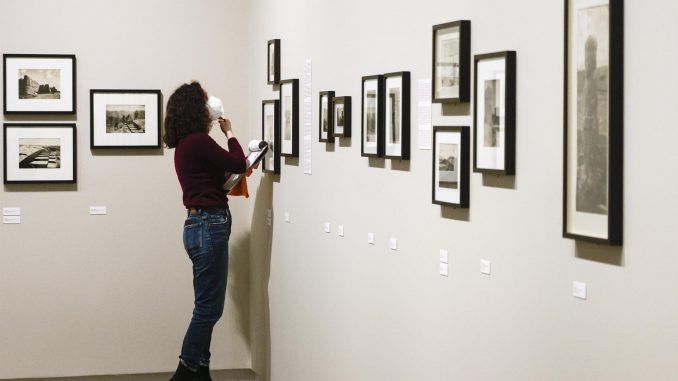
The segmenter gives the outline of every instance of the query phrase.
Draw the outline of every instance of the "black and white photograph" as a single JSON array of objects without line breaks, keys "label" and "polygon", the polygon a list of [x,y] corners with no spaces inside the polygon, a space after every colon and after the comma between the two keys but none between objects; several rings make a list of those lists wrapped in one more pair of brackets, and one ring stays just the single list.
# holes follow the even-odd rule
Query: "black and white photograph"
[{"label": "black and white photograph", "polygon": [[462,20],[433,26],[433,49],[432,58],[433,66],[432,71],[433,75],[432,82],[432,102],[437,103],[451,103],[470,102],[470,40],[471,22],[466,20]]},{"label": "black and white photograph", "polygon": [[74,124],[18,124],[6,123],[3,127],[4,161],[4,184],[23,183],[74,183],[76,179],[76,143],[75,136],[76,130]]},{"label": "black and white photograph", "polygon": [[334,99],[335,91],[325,91],[319,93],[319,142],[334,143],[334,137],[333,128],[334,122],[334,109],[332,106]]},{"label": "black and white photograph", "polygon": [[334,104],[334,124],[333,133],[334,137],[351,137],[351,96],[340,96],[338,97],[334,97],[333,106]]},{"label": "black and white photograph", "polygon": [[621,178],[623,126],[623,73],[621,68],[623,64],[623,19],[622,0],[567,0],[566,33],[567,37],[565,85],[567,90],[565,116],[566,156],[564,166],[564,237],[620,245],[622,240],[622,182]]},{"label": "black and white photograph", "polygon": [[5,114],[74,114],[76,109],[76,88],[75,55],[3,54],[4,78],[3,87],[4,99],[3,110]]},{"label": "black and white photograph", "polygon": [[282,126],[282,135],[280,141],[280,155],[286,157],[299,157],[299,79],[290,79],[280,81],[280,89],[279,102],[281,110]]},{"label": "black and white photograph", "polygon": [[410,72],[396,72],[384,74],[385,82],[385,92],[386,96],[385,105],[385,157],[390,158],[408,160],[410,153]]},{"label": "black and white photograph", "polygon": [[147,149],[160,147],[162,112],[162,102],[160,90],[145,90],[93,89],[90,93],[90,145],[91,149],[122,148],[134,148]]},{"label": "black and white photograph", "polygon": [[384,120],[385,108],[384,85],[384,75],[363,76],[362,80],[361,115],[361,156],[366,157],[382,157],[384,154]]},{"label": "black and white photograph", "polygon": [[473,166],[474,172],[500,174],[511,176],[515,174],[515,129],[516,89],[516,52],[512,51],[499,52],[477,55],[474,59],[475,66],[474,75],[475,80],[474,99],[474,125],[473,129],[475,149],[473,155]]},{"label": "black and white photograph", "polygon": [[432,178],[432,202],[439,205],[465,208],[469,208],[470,152],[470,134],[469,127],[447,126],[434,126],[433,133]]},{"label": "black and white photograph", "polygon": [[267,46],[267,83],[270,85],[278,84],[280,80],[280,52],[281,44],[280,39],[276,39],[268,41]]},{"label": "black and white photograph", "polygon": [[281,130],[280,123],[280,100],[264,100],[262,103],[262,138],[268,145],[269,149],[262,161],[262,172],[279,174],[281,165],[280,154],[280,142],[278,138]]}]

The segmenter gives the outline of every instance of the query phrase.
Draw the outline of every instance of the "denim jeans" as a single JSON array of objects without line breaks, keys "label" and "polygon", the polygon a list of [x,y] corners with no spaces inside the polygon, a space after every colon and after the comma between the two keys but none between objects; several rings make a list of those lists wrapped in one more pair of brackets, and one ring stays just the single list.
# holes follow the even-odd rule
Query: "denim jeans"
[{"label": "denim jeans", "polygon": [[195,300],[193,314],[183,342],[180,358],[188,367],[197,369],[199,365],[208,366],[210,359],[210,346],[213,327],[222,315],[225,301],[228,267],[228,243],[231,230],[231,215],[228,208],[199,210],[197,215],[193,215],[189,212],[184,224],[183,239],[185,249],[192,263],[194,295]]}]

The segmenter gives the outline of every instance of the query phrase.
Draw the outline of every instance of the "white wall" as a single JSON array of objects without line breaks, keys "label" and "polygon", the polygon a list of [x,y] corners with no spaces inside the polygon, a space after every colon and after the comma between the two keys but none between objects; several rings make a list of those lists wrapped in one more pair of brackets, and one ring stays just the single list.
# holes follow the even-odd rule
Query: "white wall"
[{"label": "white wall", "polygon": [[[678,370],[677,204],[674,199],[678,185],[675,153],[678,89],[676,33],[677,2],[669,0],[626,1],[625,246],[618,250],[561,239],[562,185],[563,2],[537,0],[377,1],[255,0],[251,2],[251,80],[250,117],[253,135],[260,132],[260,100],[278,96],[265,84],[267,39],[282,38],[282,78],[301,78],[304,58],[313,58],[313,141],[317,142],[317,92],[327,90],[354,97],[353,124],[360,126],[360,76],[403,70],[412,71],[412,124],[416,127],[416,81],[430,77],[431,25],[459,19],[472,19],[472,54],[512,49],[517,51],[517,175],[514,180],[471,174],[471,210],[464,214],[430,204],[431,151],[418,151],[415,129],[410,163],[361,159],[359,128],[348,146],[313,144],[313,176],[306,176],[297,161],[283,161],[282,176],[260,179],[252,226],[253,362],[255,369],[265,374],[270,364],[271,380],[385,380],[670,380]],[[442,109],[434,106],[434,122],[443,125],[472,125],[469,108]],[[450,278],[438,276],[438,249],[450,250]],[[590,296],[585,302],[571,297],[573,280],[587,282]],[[479,275],[479,259],[492,260],[492,276]],[[400,239],[398,252],[390,252],[386,241],[392,236]],[[265,212],[273,204],[274,227],[266,227]],[[366,245],[366,232],[376,232],[377,245]],[[346,238],[336,237],[336,224],[345,224]],[[332,222],[333,234],[322,233],[324,221]],[[292,223],[283,223],[283,213],[290,212]]]},{"label": "white wall", "polygon": [[[182,248],[181,233],[185,214],[173,165],[173,150],[96,152],[89,150],[89,88],[162,89],[165,102],[177,86],[192,79],[200,80],[207,90],[223,99],[236,131],[247,141],[248,104],[248,0],[165,1],[161,0],[58,1],[4,0],[0,2],[0,52],[5,53],[68,53],[77,55],[78,117],[4,117],[5,121],[76,121],[78,137],[78,186],[4,186],[0,196],[0,206],[22,206],[22,225],[0,225],[0,379],[11,378],[159,372],[175,369],[182,339],[192,311],[192,282],[190,263]],[[215,330],[213,342],[213,369],[250,368],[248,271],[249,209],[247,201],[232,199],[231,206],[235,220],[232,237],[228,303],[224,317]],[[91,217],[87,214],[89,205],[108,205],[108,216]],[[226,142],[220,132],[213,135]]]}]

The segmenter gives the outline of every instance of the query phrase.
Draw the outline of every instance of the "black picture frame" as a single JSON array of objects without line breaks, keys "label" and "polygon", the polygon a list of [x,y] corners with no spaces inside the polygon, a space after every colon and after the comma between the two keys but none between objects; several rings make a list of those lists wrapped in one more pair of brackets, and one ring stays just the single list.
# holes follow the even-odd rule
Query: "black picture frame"
[{"label": "black picture frame", "polygon": [[[361,109],[361,157],[383,157],[385,145],[384,136],[384,128],[385,124],[384,119],[385,110],[384,89],[384,75],[378,75],[362,76]],[[376,111],[375,115],[377,119],[376,122],[376,153],[366,152],[365,149],[365,130],[367,126],[365,112],[365,81],[376,80],[377,82],[377,94]]]},{"label": "black picture frame", "polygon": [[[432,103],[468,103],[470,100],[471,76],[471,20],[459,20],[442,24],[434,25],[432,29],[432,78],[431,89]],[[436,85],[437,81],[436,70],[437,56],[436,52],[437,44],[436,38],[439,31],[455,27],[459,27],[460,39],[459,53],[460,57],[459,78],[459,92],[458,97],[436,97]]]},{"label": "black picture frame", "polygon": [[[280,130],[280,144],[280,154],[284,157],[299,157],[299,79],[288,79],[279,81],[279,95]],[[292,109],[291,111],[292,115],[291,152],[284,152],[283,136],[284,132],[285,114],[283,98],[283,88],[288,85],[292,85]]]},{"label": "black picture frame", "polygon": [[[3,184],[72,184],[77,183],[77,129],[75,123],[3,123]],[[28,129],[35,128],[62,128],[71,129],[71,135],[73,146],[72,155],[73,159],[72,178],[65,180],[8,180],[8,159],[7,130],[10,128]]]},{"label": "black picture frame", "polygon": [[[351,96],[342,96],[336,97],[335,95],[332,109],[333,109],[335,124],[333,124],[332,129],[333,136],[336,138],[347,138],[351,137],[352,111],[352,105]],[[336,124],[339,117],[336,113],[336,105],[340,104],[343,105],[344,115],[343,123],[344,121],[343,129],[343,133],[337,133],[336,128]]]},{"label": "black picture frame", "polygon": [[[467,126],[433,126],[433,133],[432,171],[432,203],[443,206],[448,206],[465,209],[470,207],[470,128]],[[440,200],[436,198],[436,162],[438,159],[438,135],[442,133],[458,133],[460,136],[460,142],[459,144],[461,152],[459,156],[459,163],[460,179],[458,187],[459,191],[459,203]]]},{"label": "black picture frame", "polygon": [[386,93],[388,90],[388,78],[400,77],[402,85],[402,92],[401,96],[402,112],[400,116],[401,133],[400,146],[400,155],[390,155],[388,152],[386,138],[387,135],[386,130],[386,107],[384,107],[384,124],[382,137],[384,148],[384,157],[390,159],[410,160],[410,156],[411,110],[410,112],[411,102],[411,83],[409,70],[384,74],[384,106],[388,100],[390,95]]},{"label": "black picture frame", "polygon": [[[279,84],[281,76],[281,39],[273,39],[268,41],[267,46],[267,83],[270,85],[275,85]],[[275,57],[273,58],[273,62],[271,62],[270,51],[272,44],[275,52]],[[271,80],[271,74],[273,74],[273,80]],[[273,73],[271,73],[271,69],[273,66]]]},{"label": "black picture frame", "polygon": [[[161,90],[151,89],[90,89],[90,149],[147,149],[156,149],[161,147],[161,135],[163,118],[162,113],[163,106],[162,101],[162,94]],[[153,94],[156,96],[157,108],[156,112],[158,117],[157,124],[157,138],[152,144],[144,145],[114,145],[96,144],[95,139],[95,122],[94,97],[98,94]]]},{"label": "black picture frame", "polygon": [[[3,114],[8,115],[26,115],[30,114],[53,115],[67,115],[76,114],[77,110],[77,67],[76,56],[73,54],[3,54]],[[70,84],[72,92],[71,103],[71,108],[68,110],[13,110],[8,107],[7,70],[7,61],[11,59],[58,59],[71,60],[72,64],[72,79]]]},{"label": "black picture frame", "polygon": [[266,123],[265,125],[266,112],[265,107],[269,104],[273,104],[274,110],[274,142],[273,147],[269,147],[269,152],[272,150],[274,164],[274,168],[267,168],[266,162],[267,162],[266,156],[262,161],[262,171],[265,173],[269,173],[280,174],[281,170],[281,159],[280,148],[281,144],[280,139],[280,127],[281,121],[280,101],[277,99],[270,100],[262,100],[262,125],[261,136],[262,140],[266,141],[265,129]]},{"label": "black picture frame", "polygon": [[[334,109],[333,104],[335,93],[334,91],[323,91],[319,93],[319,121],[318,128],[319,138],[319,142],[334,143],[334,135],[333,131],[334,121]],[[328,118],[327,123],[327,137],[323,139],[322,132],[322,125],[323,121],[322,108],[322,101],[324,97],[327,97],[327,109],[328,113],[327,118]]]},{"label": "black picture frame", "polygon": [[[602,245],[619,246],[623,245],[623,205],[624,115],[624,0],[608,0],[608,28],[597,28],[606,31],[609,45],[607,73],[608,99],[606,112],[608,120],[607,135],[600,134],[599,117],[584,118],[583,123],[593,123],[588,121],[595,121],[595,125],[581,127],[583,137],[578,136],[579,116],[575,121],[570,116],[570,107],[580,108],[579,102],[570,102],[571,92],[576,91],[578,96],[579,89],[573,89],[570,82],[570,70],[580,71],[576,63],[571,63],[571,48],[577,42],[570,40],[570,32],[577,29],[570,17],[571,6],[576,6],[576,0],[565,0],[564,45],[564,85],[563,196],[563,237]],[[585,194],[590,195],[593,188],[597,195],[583,200],[581,209],[589,209],[584,211],[578,210],[578,199],[579,185],[576,181],[580,171],[578,161],[574,179],[570,179],[569,170],[570,160],[583,156],[591,157],[592,152],[608,152],[607,163],[599,166],[607,174],[602,176],[591,175],[596,171],[582,167],[581,172],[588,172],[587,181],[582,183],[589,187]],[[574,225],[576,218],[567,218],[572,207],[572,214],[589,212],[588,217],[597,214],[595,218],[605,221],[599,231],[606,231],[605,236],[596,233],[592,230],[584,231],[570,227],[570,219]],[[593,88],[598,93],[590,97],[591,102],[595,99],[595,112],[600,112],[600,107],[597,106],[601,84],[599,78],[603,77],[600,66],[590,68],[585,66],[583,73],[597,79]],[[603,214],[598,211],[591,212],[589,205],[601,205],[601,202],[591,202],[594,197],[602,197],[607,201],[606,216],[598,218]],[[580,152],[578,142],[581,138],[593,145],[592,141],[605,142],[607,150],[599,146]],[[593,33],[586,38],[585,56],[593,52],[598,54],[597,45],[590,45],[594,48],[589,51],[589,43],[593,43],[599,36],[593,37]],[[569,144],[570,135],[574,136],[577,151],[571,156]],[[571,181],[575,190],[573,205],[569,205],[571,188]],[[598,61],[587,56],[584,60],[587,66]],[[606,178],[606,183],[590,180],[596,177]],[[577,78],[577,86],[587,78]],[[591,140],[591,132],[596,132],[597,138]],[[587,101],[582,99],[583,107],[589,107]],[[585,83],[581,85],[584,89],[588,88]],[[594,188],[590,184],[595,183]]]},{"label": "black picture frame", "polygon": [[[517,55],[515,51],[504,51],[477,55],[474,58],[474,74],[473,137],[474,146],[473,163],[473,171],[477,173],[484,173],[508,175],[512,176],[515,175],[516,160],[516,63]],[[478,96],[479,92],[478,83],[478,65],[480,61],[491,59],[496,59],[499,58],[503,59],[505,63],[504,67],[505,73],[504,116],[504,141],[500,143],[504,148],[504,169],[482,168],[478,166],[478,159],[479,145],[482,140],[478,138]]]}]

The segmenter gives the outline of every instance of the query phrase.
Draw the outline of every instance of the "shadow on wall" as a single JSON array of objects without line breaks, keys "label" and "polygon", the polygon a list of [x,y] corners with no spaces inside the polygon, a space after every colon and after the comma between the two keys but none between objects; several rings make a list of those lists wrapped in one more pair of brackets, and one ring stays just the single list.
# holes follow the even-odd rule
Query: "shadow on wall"
[{"label": "shadow on wall", "polygon": [[[230,244],[229,261],[229,292],[235,308],[234,315],[238,332],[245,338],[250,338],[250,320],[249,315],[250,311],[249,298],[249,258],[250,236],[249,232],[237,236],[236,240],[231,240]],[[245,340],[251,347],[251,339]]]},{"label": "shadow on wall", "polygon": [[575,256],[578,258],[597,262],[612,265],[623,267],[624,266],[623,255],[623,247],[613,246],[608,246],[578,241],[575,244]]}]

